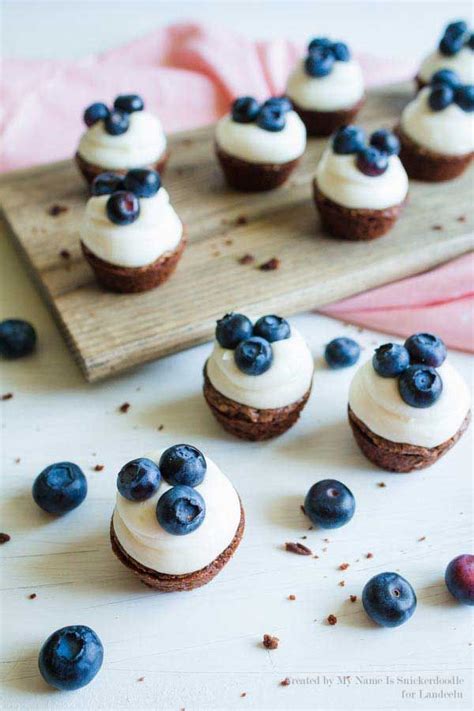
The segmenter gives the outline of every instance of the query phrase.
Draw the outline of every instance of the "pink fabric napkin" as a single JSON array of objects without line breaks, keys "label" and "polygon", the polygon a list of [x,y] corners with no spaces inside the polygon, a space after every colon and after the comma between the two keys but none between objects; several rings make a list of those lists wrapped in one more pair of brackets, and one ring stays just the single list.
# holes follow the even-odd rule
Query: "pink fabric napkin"
[{"label": "pink fabric napkin", "polygon": [[[54,61],[4,60],[0,69],[0,88],[2,99],[0,110],[0,171],[62,159],[71,155],[83,130],[81,118],[85,106],[97,100],[109,101],[116,94],[134,92],[145,95],[148,108],[159,114],[166,130],[171,132],[211,123],[228,110],[229,103],[236,95],[249,94],[262,98],[283,92],[290,68],[304,48],[285,40],[254,42],[221,28],[209,27],[194,23],[184,23],[157,30],[124,46],[77,61]],[[323,313],[354,323],[403,336],[421,330],[431,330],[442,336],[451,347],[474,351],[472,322],[474,261],[472,254],[455,260],[428,273],[385,286],[323,308]],[[368,86],[402,80],[414,75],[417,62],[402,59],[391,61],[358,54]]]}]

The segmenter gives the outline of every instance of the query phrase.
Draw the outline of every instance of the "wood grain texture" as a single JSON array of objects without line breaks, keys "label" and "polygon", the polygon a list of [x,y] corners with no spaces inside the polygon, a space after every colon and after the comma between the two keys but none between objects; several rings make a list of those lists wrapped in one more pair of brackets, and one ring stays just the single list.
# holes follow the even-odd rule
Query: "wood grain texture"
[{"label": "wood grain texture", "polygon": [[[78,231],[86,197],[83,182],[71,160],[12,173],[0,178],[0,201],[10,229],[87,379],[93,382],[135,365],[192,346],[211,337],[215,321],[225,310],[276,311],[288,314],[312,308],[427,269],[468,251],[472,245],[469,222],[457,220],[470,212],[471,175],[442,185],[411,184],[409,203],[392,233],[373,243],[348,243],[330,239],[321,232],[311,196],[311,179],[326,141],[311,139],[301,165],[285,186],[268,194],[240,194],[226,188],[213,151],[213,127],[208,127],[172,136],[170,141],[171,157],[165,181],[175,207],[189,230],[189,245],[173,278],[157,290],[139,295],[117,295],[100,290],[80,251]],[[358,122],[370,129],[394,125],[404,104],[412,95],[412,86],[406,84],[372,92]],[[273,257],[278,257],[282,264],[277,271],[263,272],[257,266]],[[54,203],[69,208],[55,217],[47,212]],[[237,260],[247,252],[255,256],[255,262],[244,266]],[[63,250],[70,252],[69,260],[60,255]]]}]

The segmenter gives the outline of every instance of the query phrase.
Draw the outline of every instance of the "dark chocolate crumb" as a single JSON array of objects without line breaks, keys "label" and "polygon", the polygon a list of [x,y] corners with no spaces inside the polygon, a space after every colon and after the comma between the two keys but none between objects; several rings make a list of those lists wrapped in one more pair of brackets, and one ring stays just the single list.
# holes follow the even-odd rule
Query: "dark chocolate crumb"
[{"label": "dark chocolate crumb", "polygon": [[284,678],[280,683],[280,685],[285,687],[290,685],[290,679],[288,678]]},{"label": "dark chocolate crumb", "polygon": [[355,595],[351,594],[349,599],[351,603],[355,603],[357,600],[357,595]]},{"label": "dark chocolate crumb", "polygon": [[373,554],[374,553],[368,552],[365,557],[368,559],[369,559],[373,558]]},{"label": "dark chocolate crumb", "polygon": [[60,257],[66,260],[68,260],[71,258],[71,254],[69,250],[65,249],[64,249],[59,252]]},{"label": "dark chocolate crumb", "polygon": [[11,540],[11,536],[9,534],[5,533],[0,533],[0,544],[3,544],[8,542]]},{"label": "dark chocolate crumb", "polygon": [[288,597],[288,601],[289,600],[293,601],[296,600],[296,596],[294,594],[290,594]]},{"label": "dark chocolate crumb", "polygon": [[425,540],[426,540],[426,536],[423,536],[419,538],[418,541],[421,542]]},{"label": "dark chocolate crumb", "polygon": [[63,205],[57,204],[53,204],[48,210],[48,214],[53,217],[55,217],[59,215],[68,211],[69,209],[68,207]]},{"label": "dark chocolate crumb", "polygon": [[378,482],[377,485],[378,487],[382,488],[386,487],[386,483],[382,481],[383,482]]},{"label": "dark chocolate crumb", "polygon": [[233,244],[233,242],[232,238],[228,238],[225,240],[225,244],[229,246]]},{"label": "dark chocolate crumb", "polygon": [[312,551],[306,546],[298,542],[294,543],[295,542],[285,542],[285,550],[299,555],[312,555]]},{"label": "dark chocolate crumb", "polygon": [[127,413],[130,407],[130,403],[126,402],[119,407],[119,411],[122,413]]},{"label": "dark chocolate crumb", "polygon": [[140,677],[136,680],[139,682],[143,682],[145,677],[141,676],[143,677]]},{"label": "dark chocolate crumb", "polygon": [[319,556],[315,554],[314,556],[313,554],[313,558],[315,559],[319,559]]},{"label": "dark chocolate crumb", "polygon": [[274,257],[263,263],[257,267],[262,271],[271,271],[279,269],[279,268],[281,264],[281,260],[275,257]]},{"label": "dark chocolate crumb", "polygon": [[13,398],[13,393],[9,392],[10,393],[6,393],[1,396],[1,400],[4,401],[5,401],[9,400]]},{"label": "dark chocolate crumb", "polygon": [[305,535],[301,536],[302,541],[303,540],[306,540],[307,539],[307,535]]},{"label": "dark chocolate crumb", "polygon": [[340,587],[344,587],[345,585],[345,581],[343,580],[338,583],[338,584]]},{"label": "dark chocolate crumb", "polygon": [[274,650],[278,648],[279,644],[279,638],[276,637],[271,635],[265,634],[264,634],[263,638],[263,642],[262,642],[264,647],[269,650]]},{"label": "dark chocolate crumb", "polygon": [[432,225],[431,229],[435,231],[439,231],[443,230],[443,226],[439,224],[434,224],[436,225]]},{"label": "dark chocolate crumb", "polygon": [[330,540],[331,539],[325,538],[322,540],[327,543],[331,542],[330,541]]},{"label": "dark chocolate crumb", "polygon": [[250,264],[254,262],[256,258],[252,255],[247,253],[238,259],[239,264],[244,265]]},{"label": "dark chocolate crumb", "polygon": [[241,699],[242,698],[246,697],[247,693],[248,692],[242,692],[240,695]]},{"label": "dark chocolate crumb", "polygon": [[164,425],[162,424],[160,424],[157,429],[159,430],[157,431],[162,431],[164,429]]},{"label": "dark chocolate crumb", "polygon": [[34,600],[37,596],[37,594],[35,593],[31,593],[30,595],[29,593],[28,599]]},{"label": "dark chocolate crumb", "polygon": [[236,225],[238,225],[239,226],[248,224],[248,217],[244,215],[239,215],[236,219]]},{"label": "dark chocolate crumb", "polygon": [[337,618],[335,615],[331,614],[330,614],[327,619],[328,624],[332,626],[333,626],[337,624]]},{"label": "dark chocolate crumb", "polygon": [[93,468],[94,471],[99,472],[103,470],[104,469],[104,465],[98,464],[96,464]]},{"label": "dark chocolate crumb", "polygon": [[300,508],[303,514],[306,515],[306,511],[305,510],[304,505],[300,505]]},{"label": "dark chocolate crumb", "polygon": [[16,464],[19,464],[21,462],[21,458],[19,457],[18,457],[14,460]]},{"label": "dark chocolate crumb", "polygon": [[343,571],[347,569],[348,568],[350,564],[346,562],[339,564],[339,570]]},{"label": "dark chocolate crumb", "polygon": [[460,215],[457,219],[458,222],[462,222],[462,223],[466,221],[466,215]]}]

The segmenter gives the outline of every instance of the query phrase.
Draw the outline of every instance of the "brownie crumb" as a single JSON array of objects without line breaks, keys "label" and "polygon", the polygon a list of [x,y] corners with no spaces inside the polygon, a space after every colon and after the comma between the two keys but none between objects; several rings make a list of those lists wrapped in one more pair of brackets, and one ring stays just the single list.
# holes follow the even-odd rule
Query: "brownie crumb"
[{"label": "brownie crumb", "polygon": [[69,209],[68,207],[63,205],[57,204],[53,204],[48,210],[48,214],[53,217],[55,217],[59,215],[68,211]]},{"label": "brownie crumb", "polygon": [[341,587],[344,587],[345,586],[345,582],[346,581],[342,580],[337,584]]},{"label": "brownie crumb", "polygon": [[280,683],[280,685],[285,687],[290,685],[290,679],[288,678],[284,678]]},{"label": "brownie crumb", "polygon": [[238,259],[239,264],[244,265],[250,264],[254,262],[255,261],[255,257],[248,253]]},{"label": "brownie crumb", "polygon": [[21,458],[19,457],[18,457],[14,460],[16,464],[19,464],[21,462]]},{"label": "brownie crumb", "polygon": [[233,244],[233,240],[232,238],[228,238],[225,240],[225,244],[228,246],[232,245]]},{"label": "brownie crumb", "polygon": [[326,543],[329,543],[330,541],[330,539],[326,538],[325,538],[322,540]]},{"label": "brownie crumb", "polygon": [[299,555],[312,555],[312,551],[306,546],[298,542],[294,543],[295,542],[285,542],[285,550]]},{"label": "brownie crumb", "polygon": [[143,682],[145,677],[141,676],[143,677],[140,677],[136,680],[139,682]]},{"label": "brownie crumb", "polygon": [[306,511],[305,510],[304,505],[300,505],[300,509],[304,515],[306,515]]},{"label": "brownie crumb", "polygon": [[104,469],[104,465],[98,464],[96,464],[93,468],[94,471],[99,472],[103,470]]},{"label": "brownie crumb", "polygon": [[337,618],[335,615],[331,614],[330,614],[327,619],[328,624],[332,626],[333,626],[337,624]]},{"label": "brownie crumb", "polygon": [[159,430],[157,431],[162,431],[164,429],[164,425],[162,424],[160,424],[157,429]]},{"label": "brownie crumb", "polygon": [[13,398],[13,393],[9,392],[10,393],[6,393],[1,396],[1,400],[4,401],[5,401],[9,400]]},{"label": "brownie crumb", "polygon": [[339,570],[343,571],[347,569],[348,568],[350,564],[346,562],[339,564]]},{"label": "brownie crumb", "polygon": [[241,698],[243,698],[247,696],[247,692],[242,692],[240,695]]},{"label": "brownie crumb", "polygon": [[315,554],[314,556],[313,554],[313,558],[315,559],[319,559],[319,556]]},{"label": "brownie crumb", "polygon": [[0,533],[0,544],[3,544],[8,542],[11,540],[11,536],[9,534],[5,533]]},{"label": "brownie crumb", "polygon": [[425,540],[426,540],[426,536],[423,536],[417,539],[419,540],[417,541],[421,542]]},{"label": "brownie crumb", "polygon": [[244,215],[239,215],[236,219],[236,225],[240,226],[248,224],[248,217]]},{"label": "brownie crumb", "polygon": [[307,539],[307,535],[305,535],[301,536],[302,541],[303,540],[306,540]]},{"label": "brownie crumb", "polygon": [[263,642],[262,642],[264,647],[269,650],[274,650],[278,648],[280,639],[272,635],[264,634],[263,638]]},{"label": "brownie crumb", "polygon": [[65,260],[69,260],[71,258],[71,254],[69,250],[65,249],[64,249],[59,252],[60,257]]},{"label": "brownie crumb", "polygon": [[439,224],[434,224],[436,225],[432,225],[431,229],[435,231],[439,231],[443,230],[443,226]]},{"label": "brownie crumb", "polygon": [[349,599],[351,603],[355,603],[357,600],[357,595],[355,595],[351,594]]},{"label": "brownie crumb", "polygon": [[378,487],[382,488],[386,487],[386,483],[382,481],[383,482],[378,482],[377,485]]},{"label": "brownie crumb", "polygon": [[374,553],[368,552],[365,557],[368,559],[369,559],[373,558],[373,554]]},{"label": "brownie crumb", "polygon": [[462,223],[465,222],[466,222],[466,215],[460,215],[457,219],[457,221]]},{"label": "brownie crumb", "polygon": [[130,403],[126,402],[119,407],[119,411],[122,413],[127,413],[130,408]]},{"label": "brownie crumb", "polygon": [[31,593],[27,598],[31,600],[36,599],[37,595],[36,593]]},{"label": "brownie crumb", "polygon": [[296,600],[296,596],[294,594],[290,594],[288,597],[288,600],[294,601]]},{"label": "brownie crumb", "polygon": [[263,263],[258,267],[261,271],[271,271],[279,269],[281,264],[281,260],[275,257],[274,257]]}]

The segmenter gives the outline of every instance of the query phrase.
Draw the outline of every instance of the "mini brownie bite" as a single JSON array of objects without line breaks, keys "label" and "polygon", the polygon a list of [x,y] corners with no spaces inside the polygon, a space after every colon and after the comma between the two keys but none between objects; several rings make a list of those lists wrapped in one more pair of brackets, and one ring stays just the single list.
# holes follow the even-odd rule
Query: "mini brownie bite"
[{"label": "mini brownie bite", "polygon": [[440,69],[448,69],[454,71],[458,76],[461,83],[474,83],[474,35],[464,20],[452,21],[447,25],[439,41],[437,48],[424,59],[421,65],[416,78],[417,83],[420,88],[430,83],[432,75]]},{"label": "mini brownie bite", "polygon": [[323,226],[332,236],[352,240],[370,240],[381,236],[390,230],[398,218],[408,193],[408,178],[398,156],[400,145],[397,136],[387,129],[378,129],[367,140],[364,130],[352,124],[338,129],[329,142],[318,164],[313,184],[314,198]]},{"label": "mini brownie bite", "polygon": [[91,196],[87,203],[80,233],[82,251],[93,270],[99,283],[107,289],[118,292],[127,293],[141,292],[154,288],[167,280],[176,267],[184,249],[186,241],[185,229],[170,202],[168,192],[162,187],[159,172],[147,169],[131,169],[125,176],[114,173],[103,173],[96,177],[91,186]]},{"label": "mini brownie bite", "polygon": [[474,84],[462,84],[459,75],[447,68],[442,68],[432,75],[431,80],[403,110],[399,126],[397,130],[401,143],[400,157],[410,178],[424,181],[435,182],[450,180],[462,174],[469,165],[474,154]]},{"label": "mini brownie bite", "polygon": [[364,103],[364,82],[361,68],[357,61],[352,58],[351,51],[345,43],[331,40],[325,37],[318,37],[311,40],[308,46],[306,56],[299,60],[288,80],[286,92],[304,123],[310,136],[328,136],[340,126],[351,122]]},{"label": "mini brownie bite", "polygon": [[166,137],[160,121],[157,117],[145,110],[143,99],[137,95],[121,95],[116,97],[113,107],[109,108],[105,103],[97,102],[87,107],[82,118],[88,128],[81,137],[75,158],[79,169],[89,185],[96,176],[106,171],[123,174],[132,168],[148,168],[163,172],[168,158]]},{"label": "mini brownie bite", "polygon": [[124,465],[118,474],[116,504],[111,523],[110,534],[113,551],[122,563],[146,585],[162,592],[170,592],[193,589],[208,583],[228,562],[240,543],[244,531],[245,517],[239,496],[230,482],[214,462],[190,444],[176,444],[162,452],[156,452],[147,457],[133,460]]},{"label": "mini brownie bite", "polygon": [[301,334],[283,318],[273,315],[263,316],[254,322],[242,314],[229,313],[217,322],[216,337],[213,350],[204,367],[204,396],[213,414],[225,430],[238,437],[253,441],[265,440],[281,434],[290,428],[297,420],[310,395],[314,368],[312,355]]},{"label": "mini brownie bite", "polygon": [[433,464],[455,444],[468,426],[470,418],[470,396],[468,388],[461,376],[446,359],[447,355],[446,347],[441,339],[429,333],[419,333],[408,338],[404,345],[388,343],[377,348],[372,359],[360,367],[352,380],[349,396],[349,421],[357,444],[368,459],[381,468],[396,472],[407,472],[425,468]]},{"label": "mini brownie bite", "polygon": [[222,118],[217,124],[215,138],[216,153],[228,184],[238,190],[252,192],[271,190],[283,184],[297,165],[304,152],[306,144],[306,130],[301,120],[293,109],[290,101],[284,97],[272,97],[260,105],[253,97],[239,97],[233,102],[230,113]]}]

